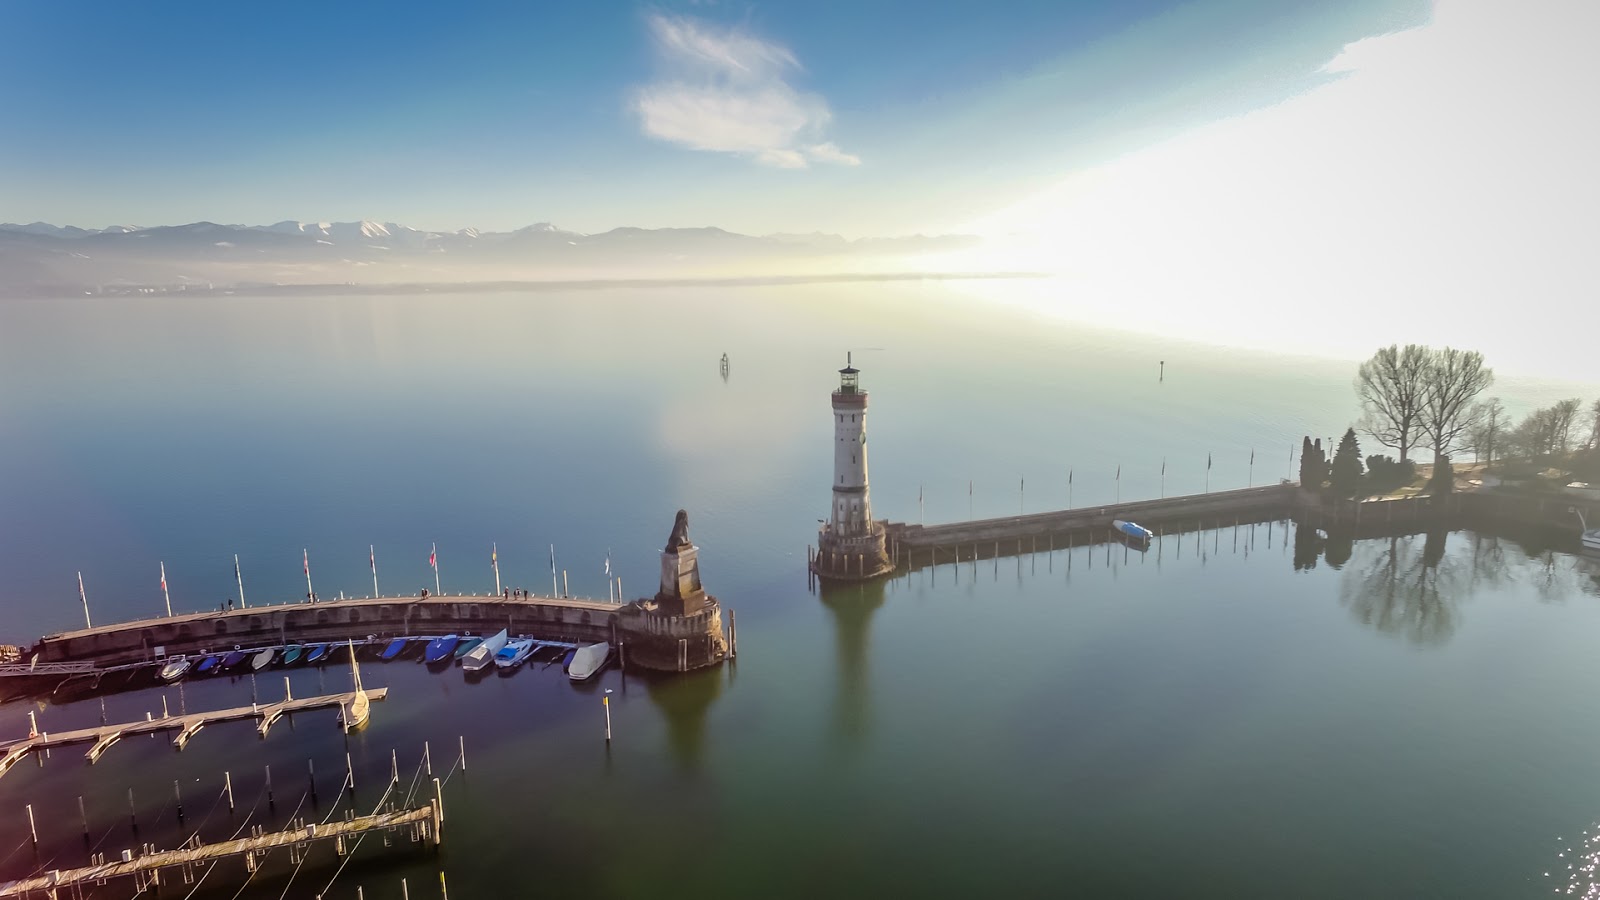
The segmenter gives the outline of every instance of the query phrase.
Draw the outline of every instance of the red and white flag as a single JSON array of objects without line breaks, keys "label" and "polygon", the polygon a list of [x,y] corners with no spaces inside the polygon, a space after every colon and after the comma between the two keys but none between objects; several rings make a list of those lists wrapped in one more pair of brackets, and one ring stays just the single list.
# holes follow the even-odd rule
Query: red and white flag
[{"label": "red and white flag", "polygon": [[167,591],[167,584],[164,569],[164,561],[160,565],[160,585],[163,591]]},{"label": "red and white flag", "polygon": [[304,572],[309,577],[309,564],[308,551],[303,549]]},{"label": "red and white flag", "polygon": [[437,572],[436,553],[436,544],[430,552],[430,555],[428,560],[431,567],[433,567]]}]

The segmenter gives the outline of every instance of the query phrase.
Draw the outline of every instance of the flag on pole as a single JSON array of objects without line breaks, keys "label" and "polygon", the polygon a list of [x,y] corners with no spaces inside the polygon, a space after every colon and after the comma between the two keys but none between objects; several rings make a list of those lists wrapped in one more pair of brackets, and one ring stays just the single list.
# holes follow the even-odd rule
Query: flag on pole
[{"label": "flag on pole", "polygon": [[437,572],[436,551],[436,544],[433,544],[428,560],[431,567]]},{"label": "flag on pole", "polygon": [[491,557],[491,561],[493,565],[497,566],[497,546],[492,544]]},{"label": "flag on pole", "polygon": [[1250,464],[1253,465],[1255,452],[1252,447],[1250,458]]},{"label": "flag on pole", "polygon": [[1212,467],[1212,458],[1211,453],[1208,452],[1208,459],[1207,466],[1208,472]]},{"label": "flag on pole", "polygon": [[375,546],[369,544],[369,561],[371,570],[373,575],[376,576],[375,557]]},{"label": "flag on pole", "polygon": [[308,550],[303,549],[303,566],[304,572],[309,578],[309,565]]},{"label": "flag on pole", "polygon": [[1164,476],[1167,464],[1166,458],[1164,456],[1161,469],[1161,474]]},{"label": "flag on pole", "polygon": [[608,577],[611,575],[611,565],[609,555],[609,548],[605,560],[604,574]]},{"label": "flag on pole", "polygon": [[1119,463],[1117,468],[1116,475],[1116,480],[1120,481],[1120,471],[1121,467]]},{"label": "flag on pole", "polygon": [[242,575],[240,571],[238,559],[237,555],[235,555],[235,567],[236,581],[242,582]]},{"label": "flag on pole", "polygon": [[165,593],[168,589],[164,569],[164,560],[160,564],[160,586]]},{"label": "flag on pole", "polygon": [[86,599],[86,595],[84,587],[84,583],[80,571],[77,575],[80,595],[80,599],[87,609]]},{"label": "flag on pole", "polygon": [[1069,467],[1069,486],[1073,484],[1073,470]]}]

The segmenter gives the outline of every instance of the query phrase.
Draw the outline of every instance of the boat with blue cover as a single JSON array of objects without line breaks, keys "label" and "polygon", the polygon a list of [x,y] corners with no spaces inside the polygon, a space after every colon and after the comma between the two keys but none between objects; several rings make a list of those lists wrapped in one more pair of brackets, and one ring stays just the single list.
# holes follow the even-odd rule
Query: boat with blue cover
[{"label": "boat with blue cover", "polygon": [[427,644],[424,651],[424,660],[426,664],[433,664],[450,660],[460,638],[455,633],[435,638]]},{"label": "boat with blue cover", "polygon": [[290,645],[285,647],[280,662],[281,667],[287,667],[293,665],[301,659],[303,648],[299,645]]},{"label": "boat with blue cover", "polygon": [[217,665],[220,661],[220,657],[215,655],[211,655],[202,660],[195,668],[196,674],[210,674],[217,670]]},{"label": "boat with blue cover", "polygon": [[1127,539],[1142,542],[1150,541],[1154,536],[1151,531],[1135,523],[1122,520],[1114,520],[1112,524],[1114,530]]},{"label": "boat with blue cover", "polygon": [[221,661],[220,666],[223,669],[231,669],[237,666],[247,658],[248,654],[244,650],[236,649],[227,654]]},{"label": "boat with blue cover", "polygon": [[408,638],[397,638],[390,642],[380,654],[380,659],[384,661],[389,661],[398,657],[405,649],[407,645]]},{"label": "boat with blue cover", "polygon": [[534,640],[524,638],[508,642],[495,656],[494,663],[497,668],[504,670],[514,669],[522,664],[533,651],[535,644]]},{"label": "boat with blue cover", "polygon": [[306,650],[306,655],[305,660],[308,665],[316,665],[320,664],[326,660],[329,652],[329,645],[320,643],[311,645]]},{"label": "boat with blue cover", "polygon": [[469,654],[484,640],[480,637],[473,637],[469,636],[463,638],[457,646],[453,655],[455,660],[460,661]]}]

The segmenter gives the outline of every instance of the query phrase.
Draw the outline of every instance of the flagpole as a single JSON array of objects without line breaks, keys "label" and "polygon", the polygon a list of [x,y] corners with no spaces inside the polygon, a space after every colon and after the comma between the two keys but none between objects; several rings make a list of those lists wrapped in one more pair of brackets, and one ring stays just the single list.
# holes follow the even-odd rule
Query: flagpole
[{"label": "flagpole", "polygon": [[1120,505],[1120,471],[1121,467],[1119,463],[1117,468],[1115,480],[1115,494],[1116,502]]},{"label": "flagpole", "polygon": [[919,525],[925,524],[925,511],[923,487],[919,484]]},{"label": "flagpole", "polygon": [[1166,459],[1164,456],[1161,469],[1161,486],[1160,495],[1164,500],[1164,482],[1166,466]]},{"label": "flagpole", "polygon": [[552,584],[552,597],[559,597],[559,588],[556,571],[556,564],[553,543],[550,546],[550,553]]},{"label": "flagpole", "polygon": [[612,602],[616,602],[616,595],[614,582],[611,573],[610,552],[608,547],[605,560],[605,573],[608,583],[608,598]]},{"label": "flagpole", "polygon": [[242,575],[240,569],[238,555],[234,553],[235,562],[236,580],[238,585],[240,604],[241,609],[246,607],[244,591],[242,585]]},{"label": "flagpole", "polygon": [[173,615],[170,602],[170,595],[164,569],[164,560],[160,564],[161,587],[163,591],[165,602],[167,615],[169,618]]},{"label": "flagpole", "polygon": [[303,555],[304,569],[308,590],[308,602],[314,602],[315,595],[309,570],[309,563],[308,550],[303,548]]},{"label": "flagpole", "polygon": [[1252,447],[1251,453],[1247,486],[1253,488],[1253,475],[1254,451]]},{"label": "flagpole", "polygon": [[973,483],[969,478],[969,522],[973,517]]},{"label": "flagpole", "polygon": [[369,558],[373,580],[373,587],[374,591],[373,595],[375,599],[380,596],[375,562],[375,545],[369,545]]},{"label": "flagpole", "polygon": [[1069,477],[1068,481],[1069,491],[1068,509],[1073,509],[1073,470],[1069,467]]},{"label": "flagpole", "polygon": [[1209,475],[1212,465],[1212,456],[1208,451],[1208,457],[1205,481],[1205,489],[1206,493],[1209,493]]},{"label": "flagpole", "polygon": [[430,555],[430,560],[434,569],[436,586],[435,595],[437,596],[442,595],[439,578],[439,573],[436,556],[437,551],[436,546],[436,541],[432,545],[432,551]]},{"label": "flagpole", "polygon": [[92,628],[92,623],[90,619],[89,607],[88,606],[81,571],[77,573],[80,592],[80,596],[85,614],[86,628]]},{"label": "flagpole", "polygon": [[492,550],[491,557],[494,570],[496,585],[496,594],[498,595],[502,593],[500,574],[498,569],[497,552],[497,544],[492,544]]},{"label": "flagpole", "polygon": [[1024,509],[1025,487],[1025,478],[1019,477],[1019,517],[1023,514]]}]

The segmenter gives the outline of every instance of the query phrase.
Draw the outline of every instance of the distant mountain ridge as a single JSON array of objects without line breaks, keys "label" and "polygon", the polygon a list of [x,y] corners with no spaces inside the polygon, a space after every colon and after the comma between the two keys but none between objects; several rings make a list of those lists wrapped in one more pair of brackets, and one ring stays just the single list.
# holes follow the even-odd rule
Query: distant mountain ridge
[{"label": "distant mountain ridge", "polygon": [[832,234],[743,235],[715,227],[659,228],[620,227],[594,234],[566,230],[544,221],[511,231],[427,231],[392,222],[340,222],[287,220],[265,225],[220,224],[207,221],[161,226],[114,225],[97,230],[42,222],[0,224],[0,291],[11,294],[135,285],[385,283],[690,277],[803,276],[841,267],[867,272],[903,271],[917,257],[969,248],[979,242],[974,236],[951,235],[848,239]]}]

